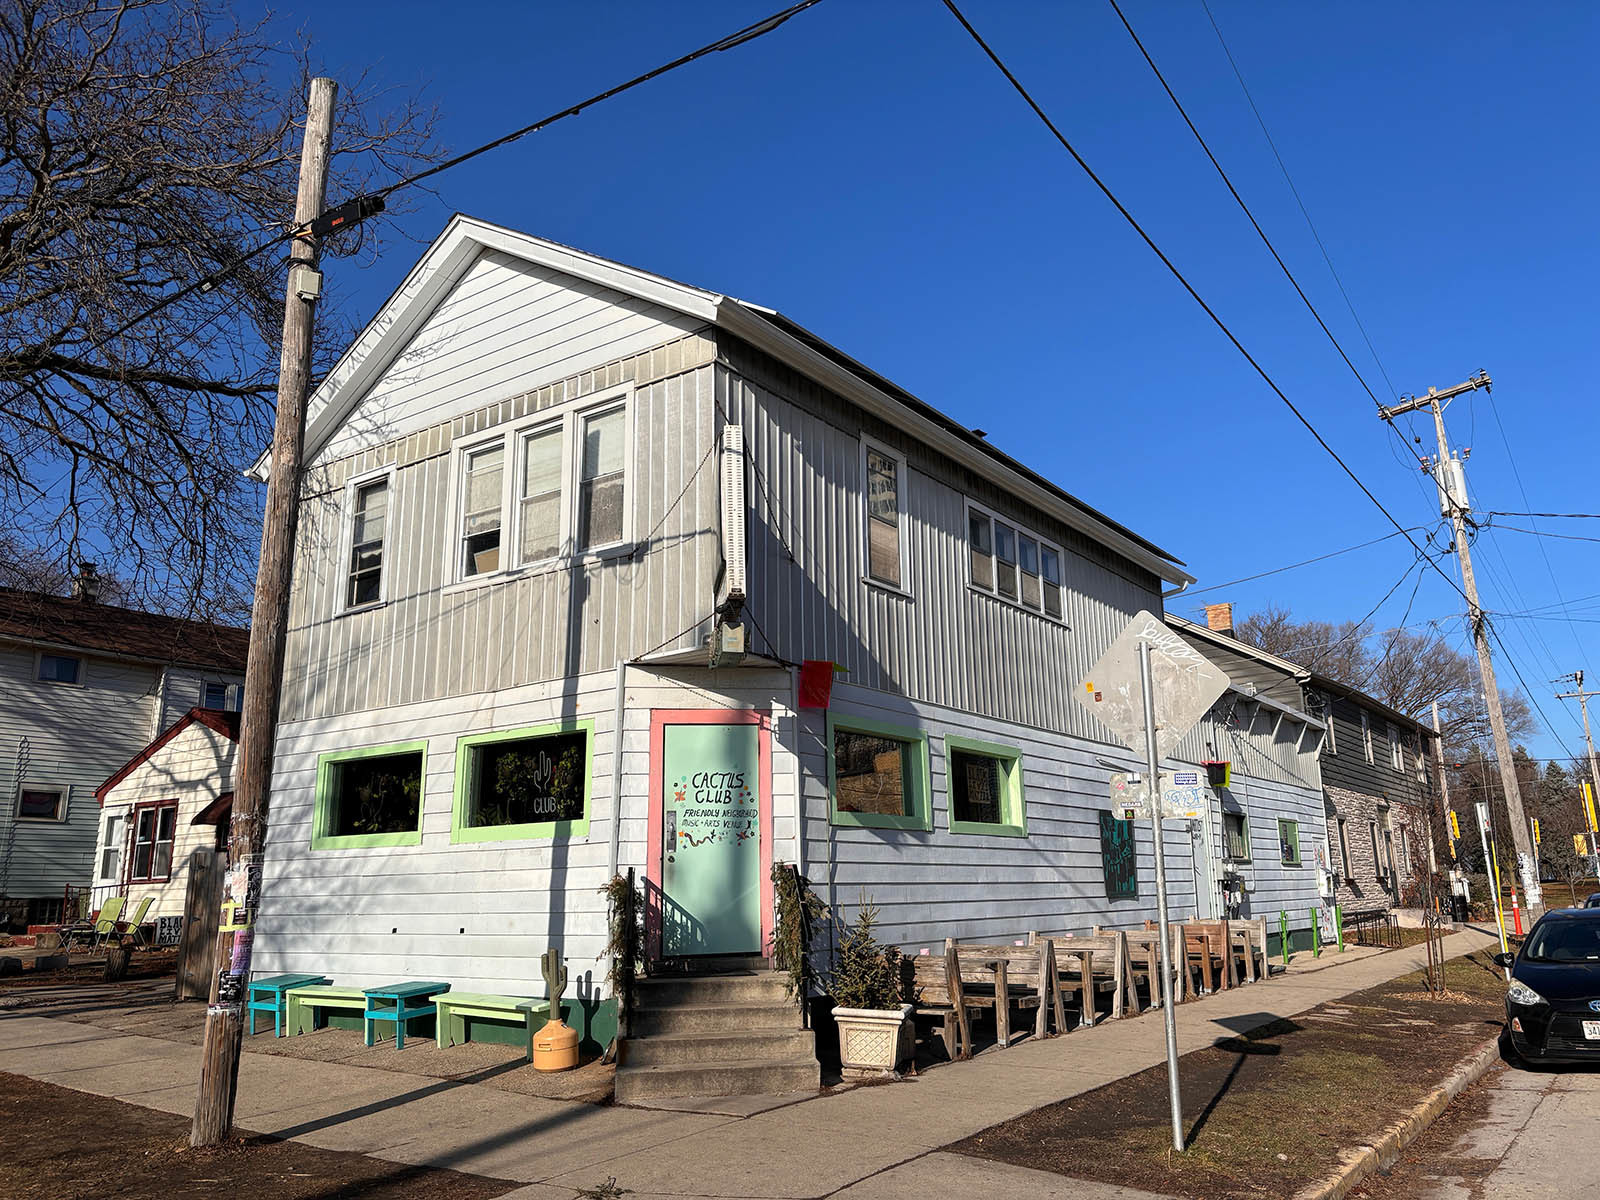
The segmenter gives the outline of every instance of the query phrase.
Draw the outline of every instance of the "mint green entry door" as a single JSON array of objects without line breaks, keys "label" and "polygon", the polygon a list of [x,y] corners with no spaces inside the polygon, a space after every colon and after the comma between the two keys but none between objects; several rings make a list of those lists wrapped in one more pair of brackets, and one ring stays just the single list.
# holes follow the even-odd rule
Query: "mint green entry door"
[{"label": "mint green entry door", "polygon": [[760,832],[760,726],[753,724],[673,724],[664,727],[661,770],[663,813],[662,877],[664,898],[662,920],[663,953],[667,956],[755,954],[761,950],[760,900],[763,865]]}]

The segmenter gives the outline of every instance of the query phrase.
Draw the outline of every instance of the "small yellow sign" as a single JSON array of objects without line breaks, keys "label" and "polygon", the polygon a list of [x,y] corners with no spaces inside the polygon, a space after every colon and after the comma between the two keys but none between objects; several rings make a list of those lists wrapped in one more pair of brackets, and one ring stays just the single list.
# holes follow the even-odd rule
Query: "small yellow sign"
[{"label": "small yellow sign", "polygon": [[1448,816],[1449,825],[1452,842],[1461,838],[1458,816],[1454,809],[1448,809]]},{"label": "small yellow sign", "polygon": [[1589,852],[1586,843],[1586,838],[1584,834],[1573,834],[1573,842],[1576,853],[1580,856],[1587,856]]},{"label": "small yellow sign", "polygon": [[1535,846],[1541,845],[1541,832],[1539,818],[1533,818],[1531,822],[1532,826],[1533,842]]}]

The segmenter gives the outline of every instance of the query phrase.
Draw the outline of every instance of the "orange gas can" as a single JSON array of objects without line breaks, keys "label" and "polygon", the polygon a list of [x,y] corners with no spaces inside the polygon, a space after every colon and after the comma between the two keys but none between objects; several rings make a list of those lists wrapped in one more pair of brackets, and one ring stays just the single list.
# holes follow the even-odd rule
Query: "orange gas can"
[{"label": "orange gas can", "polygon": [[532,1058],[535,1069],[543,1071],[556,1071],[574,1068],[578,1065],[578,1052],[579,1034],[559,1020],[549,1022],[534,1035]]}]

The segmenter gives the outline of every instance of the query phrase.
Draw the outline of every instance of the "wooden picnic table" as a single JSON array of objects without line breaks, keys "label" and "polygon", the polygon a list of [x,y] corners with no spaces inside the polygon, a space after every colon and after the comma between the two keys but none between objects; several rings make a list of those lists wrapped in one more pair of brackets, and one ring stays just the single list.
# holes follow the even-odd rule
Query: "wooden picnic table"
[{"label": "wooden picnic table", "polygon": [[436,1007],[431,998],[450,989],[450,983],[435,981],[403,981],[362,989],[366,1002],[363,1023],[364,1042],[368,1047],[373,1045],[373,1023],[380,1021],[394,1021],[396,1029],[396,1049],[403,1049],[406,1021],[419,1017],[436,1015]]}]

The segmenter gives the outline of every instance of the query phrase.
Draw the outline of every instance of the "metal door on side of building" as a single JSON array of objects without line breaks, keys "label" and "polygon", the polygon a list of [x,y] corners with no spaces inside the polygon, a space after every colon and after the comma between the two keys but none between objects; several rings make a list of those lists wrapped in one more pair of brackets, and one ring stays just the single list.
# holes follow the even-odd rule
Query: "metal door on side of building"
[{"label": "metal door on side of building", "polygon": [[764,947],[764,902],[769,893],[770,854],[766,829],[769,820],[767,722],[758,714],[709,711],[656,713],[652,762],[658,809],[651,814],[659,865],[661,954],[667,958],[761,953]]}]

